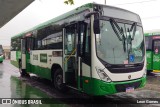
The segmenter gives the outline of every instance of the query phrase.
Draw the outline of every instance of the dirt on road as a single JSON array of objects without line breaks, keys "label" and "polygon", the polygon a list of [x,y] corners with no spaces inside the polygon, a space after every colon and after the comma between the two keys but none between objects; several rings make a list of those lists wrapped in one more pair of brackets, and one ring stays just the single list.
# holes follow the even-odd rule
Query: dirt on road
[{"label": "dirt on road", "polygon": [[147,76],[147,82],[145,86],[146,87],[144,87],[140,89],[136,89],[139,90],[146,90],[144,89],[149,90],[151,90],[160,92],[160,76]]}]

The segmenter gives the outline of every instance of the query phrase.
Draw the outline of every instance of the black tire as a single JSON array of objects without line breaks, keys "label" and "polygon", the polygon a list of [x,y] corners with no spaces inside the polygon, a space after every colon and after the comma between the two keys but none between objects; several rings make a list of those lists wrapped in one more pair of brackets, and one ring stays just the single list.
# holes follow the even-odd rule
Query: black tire
[{"label": "black tire", "polygon": [[54,74],[53,83],[54,81],[54,87],[58,90],[62,92],[65,92],[66,91],[66,87],[64,83],[63,82],[63,74],[62,69],[57,69]]},{"label": "black tire", "polygon": [[155,76],[152,72],[152,70],[147,70],[147,76]]}]

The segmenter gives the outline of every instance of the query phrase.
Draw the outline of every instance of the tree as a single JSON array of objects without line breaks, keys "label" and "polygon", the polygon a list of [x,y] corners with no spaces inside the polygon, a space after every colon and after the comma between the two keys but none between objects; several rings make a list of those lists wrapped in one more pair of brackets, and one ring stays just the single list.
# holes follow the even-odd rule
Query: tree
[{"label": "tree", "polygon": [[64,3],[68,5],[68,4],[73,5],[74,5],[74,0],[65,0]]}]

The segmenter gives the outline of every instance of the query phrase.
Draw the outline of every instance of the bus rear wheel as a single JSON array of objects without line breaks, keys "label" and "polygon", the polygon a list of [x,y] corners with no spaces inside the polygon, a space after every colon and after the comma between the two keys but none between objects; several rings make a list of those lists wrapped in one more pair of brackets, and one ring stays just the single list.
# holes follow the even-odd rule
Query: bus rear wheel
[{"label": "bus rear wheel", "polygon": [[64,92],[66,87],[65,88],[65,84],[63,82],[63,78],[62,69],[57,69],[54,74],[54,87],[58,90],[62,92]]}]

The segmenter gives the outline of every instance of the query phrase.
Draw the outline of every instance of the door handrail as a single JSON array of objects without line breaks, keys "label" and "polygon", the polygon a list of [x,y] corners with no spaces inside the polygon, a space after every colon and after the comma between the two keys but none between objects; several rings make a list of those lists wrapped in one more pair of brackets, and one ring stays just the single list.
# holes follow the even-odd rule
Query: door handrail
[{"label": "door handrail", "polygon": [[64,64],[69,60],[71,56],[75,53],[76,49],[76,47],[72,52],[67,58],[64,62]]}]

